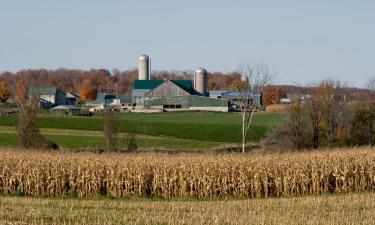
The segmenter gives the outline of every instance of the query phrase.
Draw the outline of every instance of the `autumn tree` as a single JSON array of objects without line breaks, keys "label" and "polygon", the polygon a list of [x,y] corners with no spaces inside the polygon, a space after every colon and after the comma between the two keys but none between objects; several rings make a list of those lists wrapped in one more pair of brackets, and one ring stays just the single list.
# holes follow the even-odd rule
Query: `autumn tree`
[{"label": "autumn tree", "polygon": [[1,82],[0,85],[0,103],[5,103],[8,99],[10,95],[9,90],[9,86],[7,82]]},{"label": "autumn tree", "polygon": [[88,82],[87,81],[78,89],[78,93],[79,95],[81,100],[85,101],[89,100],[93,100],[96,99],[97,93],[98,92],[97,88],[92,85]]},{"label": "autumn tree", "polygon": [[355,107],[353,114],[352,125],[350,133],[349,143],[352,145],[374,145],[374,133],[375,115],[371,105],[364,103],[365,104],[360,104]]},{"label": "autumn tree", "polygon": [[327,141],[328,145],[333,145],[336,141],[338,133],[344,126],[347,122],[345,121],[346,107],[345,95],[342,94],[342,90],[341,83],[336,81],[326,80],[310,88],[310,97],[307,101],[307,107],[313,129],[313,144],[314,148],[319,148],[319,143],[320,133],[324,136],[326,141]]},{"label": "autumn tree", "polygon": [[281,98],[285,98],[287,94],[286,88],[278,85],[268,85],[264,87],[262,91],[263,95],[263,102],[265,105],[280,104],[280,102]]},{"label": "autumn tree", "polygon": [[345,96],[341,92],[341,87],[342,89],[341,83],[336,81],[327,80],[322,82],[318,85],[320,97],[320,102],[322,110],[322,117],[324,124],[326,127],[325,132],[324,132],[327,139],[328,144],[332,145],[336,140],[337,133],[338,129],[342,126],[342,120],[344,116]]}]

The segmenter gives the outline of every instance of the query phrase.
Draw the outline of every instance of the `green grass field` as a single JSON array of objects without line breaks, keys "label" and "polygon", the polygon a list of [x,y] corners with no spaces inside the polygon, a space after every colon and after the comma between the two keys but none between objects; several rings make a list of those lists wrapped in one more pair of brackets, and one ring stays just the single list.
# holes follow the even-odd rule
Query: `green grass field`
[{"label": "green grass field", "polygon": [[[142,114],[143,113],[128,113],[120,115],[121,126],[120,130],[123,134],[120,137],[130,133],[136,134],[136,141],[140,148],[161,148],[181,150],[186,149],[188,150],[218,148],[223,145],[228,145],[238,144],[241,139],[241,119],[240,114],[236,113],[191,112],[178,112],[174,113]],[[104,122],[103,118],[99,117],[61,117],[41,115],[38,119],[37,123],[46,137],[64,148],[74,149],[97,148],[103,148],[105,141],[102,133]],[[259,113],[254,115],[254,118],[249,138],[250,142],[258,142],[275,126],[280,125],[285,117],[284,113]],[[0,131],[0,146],[16,146],[18,142],[14,128],[17,123],[17,116],[4,116],[0,118],[0,124],[3,128]]]},{"label": "green grass field", "polygon": [[[68,129],[58,129],[42,128],[41,133],[50,140],[57,144],[60,148],[74,150],[99,150],[105,148],[105,141],[103,132],[99,131],[76,130]],[[163,150],[170,151],[175,150],[181,152],[185,151],[194,152],[203,152],[215,149],[225,148],[227,145],[221,142],[214,142],[194,140],[180,139],[172,137],[163,137],[140,135],[135,135],[134,139],[137,144],[139,150]],[[6,126],[0,126],[0,146],[14,147],[18,147],[18,140],[16,130],[14,127]],[[125,143],[128,136],[125,132],[119,134],[120,143]],[[125,148],[127,147],[123,145],[119,147]]]}]

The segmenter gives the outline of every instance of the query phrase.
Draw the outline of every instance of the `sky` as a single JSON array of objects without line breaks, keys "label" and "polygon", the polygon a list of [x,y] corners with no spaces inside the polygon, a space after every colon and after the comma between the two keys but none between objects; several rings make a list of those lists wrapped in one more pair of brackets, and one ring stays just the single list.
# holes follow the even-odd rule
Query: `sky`
[{"label": "sky", "polygon": [[153,70],[194,70],[201,65],[209,71],[231,72],[243,64],[267,63],[277,74],[275,83],[304,85],[324,79],[335,79],[343,81],[349,86],[363,87],[370,78],[375,76],[375,1],[371,0],[352,1],[346,0],[231,0],[185,0],[141,0],[0,0],[0,71],[12,71],[41,68],[52,69],[62,68],[83,69],[99,68],[124,70],[136,68],[139,55],[146,54],[151,57]]}]

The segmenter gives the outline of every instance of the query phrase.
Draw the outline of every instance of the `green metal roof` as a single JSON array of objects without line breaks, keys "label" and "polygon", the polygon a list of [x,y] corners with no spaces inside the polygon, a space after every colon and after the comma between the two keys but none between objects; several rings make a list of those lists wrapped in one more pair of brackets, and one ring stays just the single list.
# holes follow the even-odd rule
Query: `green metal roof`
[{"label": "green metal roof", "polygon": [[192,81],[190,80],[172,80],[170,81],[174,83],[186,91],[192,94],[193,89],[192,85]]},{"label": "green metal roof", "polygon": [[45,87],[31,87],[29,91],[30,91],[31,94],[40,95],[55,95],[58,91],[62,92],[64,92],[60,90],[55,87],[51,86],[47,86]]},{"label": "green metal roof", "polygon": [[150,90],[154,89],[161,84],[164,83],[164,80],[134,80],[133,85],[133,89],[146,89]]}]

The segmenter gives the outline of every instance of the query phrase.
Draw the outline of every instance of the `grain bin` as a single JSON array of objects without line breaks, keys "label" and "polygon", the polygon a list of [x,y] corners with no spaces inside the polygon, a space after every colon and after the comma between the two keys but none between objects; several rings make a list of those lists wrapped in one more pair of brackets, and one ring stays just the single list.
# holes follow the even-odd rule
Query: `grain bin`
[{"label": "grain bin", "polygon": [[204,68],[200,67],[195,71],[194,80],[194,87],[197,95],[199,95],[206,96],[207,94],[207,87],[206,89],[207,83],[207,72]]},{"label": "grain bin", "polygon": [[141,55],[139,58],[139,66],[138,70],[139,74],[139,80],[150,80],[150,70],[151,72],[150,60],[149,56],[145,55]]}]

